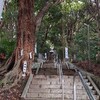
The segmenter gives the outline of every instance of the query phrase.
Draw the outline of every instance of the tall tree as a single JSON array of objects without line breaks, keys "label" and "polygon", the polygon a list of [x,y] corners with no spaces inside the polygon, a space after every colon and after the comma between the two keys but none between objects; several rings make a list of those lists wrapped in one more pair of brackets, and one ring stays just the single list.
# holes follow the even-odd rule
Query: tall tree
[{"label": "tall tree", "polygon": [[41,24],[42,19],[45,14],[48,10],[53,4],[57,4],[61,2],[63,0],[57,0],[53,1],[49,0],[45,3],[44,7],[40,10],[36,16],[35,17],[34,11],[34,7],[35,1],[33,0],[18,0],[18,21],[17,38],[17,42],[16,47],[13,53],[11,54],[13,55],[9,58],[4,67],[0,68],[2,69],[2,73],[1,74],[5,73],[3,72],[8,72],[8,71],[10,72],[6,74],[4,79],[3,80],[4,85],[5,85],[10,81],[12,81],[13,84],[17,83],[17,82],[21,77],[22,76],[23,62],[26,61],[27,63],[27,74],[30,74],[31,72],[32,61],[34,60],[34,53],[35,37],[35,33],[38,29],[38,28]]},{"label": "tall tree", "polygon": [[35,26],[33,14],[33,9],[34,1],[32,0],[19,0],[18,3],[18,8],[19,6],[18,12],[19,10],[18,21],[18,26],[17,41],[17,45],[15,58],[15,62],[18,61],[19,58],[21,58],[21,49],[23,53],[22,56],[23,60],[29,61],[28,64],[29,65],[30,65],[30,61],[32,61],[32,59],[30,59],[29,54],[32,53],[30,54],[34,55],[34,49],[35,37],[34,32],[35,34]]}]

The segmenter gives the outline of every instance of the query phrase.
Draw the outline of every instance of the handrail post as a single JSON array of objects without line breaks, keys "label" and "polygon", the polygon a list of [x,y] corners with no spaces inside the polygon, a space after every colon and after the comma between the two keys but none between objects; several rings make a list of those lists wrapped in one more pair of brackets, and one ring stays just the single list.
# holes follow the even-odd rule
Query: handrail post
[{"label": "handrail post", "polygon": [[64,83],[63,72],[61,62],[62,61],[58,62],[58,66],[59,74],[59,80],[61,84],[62,88],[62,100],[64,100]]},{"label": "handrail post", "polygon": [[62,77],[62,100],[64,100],[64,79]]},{"label": "handrail post", "polygon": [[73,79],[73,87],[74,85],[73,91],[74,89],[73,94],[73,100],[77,100],[76,97],[76,82],[75,81],[77,73],[75,73]]},{"label": "handrail post", "polygon": [[35,74],[37,75],[39,71],[40,67],[41,69],[43,65],[43,63],[40,63],[40,66],[38,66]]}]

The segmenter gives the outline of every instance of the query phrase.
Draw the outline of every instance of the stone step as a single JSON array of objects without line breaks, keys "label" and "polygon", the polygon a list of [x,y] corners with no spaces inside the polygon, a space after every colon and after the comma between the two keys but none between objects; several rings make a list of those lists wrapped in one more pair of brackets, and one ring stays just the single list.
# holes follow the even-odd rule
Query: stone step
[{"label": "stone step", "polygon": [[[54,99],[52,98],[53,99],[45,98],[27,98],[24,100],[62,100],[62,98],[55,99],[54,97]],[[72,99],[63,99],[66,100],[74,100]],[[81,99],[80,98],[80,100],[81,100]]]},{"label": "stone step", "polygon": [[45,64],[44,63],[43,68],[50,68],[54,67],[54,64],[49,65],[51,64]]},{"label": "stone step", "polygon": [[43,68],[55,68],[55,66],[53,64],[52,66],[46,65],[48,66],[43,66]]},{"label": "stone step", "polygon": [[[58,84],[31,84],[30,87],[32,89],[62,89],[62,85]],[[73,89],[73,86],[65,85],[64,88],[68,90]],[[83,90],[85,88],[82,86],[76,86],[76,89],[80,89]],[[92,88],[91,86],[90,88]]]},{"label": "stone step", "polygon": [[34,79],[46,79],[48,78],[44,75],[36,75],[35,74]]},{"label": "stone step", "polygon": [[39,84],[35,85],[32,85],[31,83],[30,88],[33,89],[37,89],[35,88],[40,89],[53,89],[51,88],[56,89],[58,88],[59,90],[61,87],[61,85],[40,85],[42,84],[38,85]]},{"label": "stone step", "polygon": [[33,98],[37,98],[35,97],[40,98],[61,98],[62,96],[62,94],[52,94],[48,93],[50,94],[44,93],[27,93],[27,97],[26,95],[27,99],[28,97]]},{"label": "stone step", "polygon": [[[50,94],[46,93],[27,93],[27,96],[25,97],[30,98],[48,98],[48,99],[52,98],[55,99],[53,98],[57,99],[62,98],[62,94],[52,94],[48,93]],[[77,95],[77,99],[81,99],[84,100],[82,99],[88,100],[88,96],[86,95]],[[70,94],[65,94],[64,97],[66,99],[73,99],[73,96]]]},{"label": "stone step", "polygon": [[94,95],[95,100],[100,100],[100,96],[98,95]]},{"label": "stone step", "polygon": [[[41,75],[37,75],[36,77],[35,75],[33,81],[37,79],[45,80],[49,80],[54,81],[55,80],[59,80],[60,76],[53,75],[49,77],[50,76]],[[70,78],[63,78],[65,83],[69,82],[73,82],[73,77],[72,79]],[[75,80],[76,84],[77,82],[81,84],[81,80],[77,79],[79,80]]]},{"label": "stone step", "polygon": [[[27,93],[26,98],[25,100],[62,100],[62,86],[60,81],[59,80],[59,76],[57,75],[38,75],[34,76],[34,77],[29,87],[29,89]],[[65,99],[63,100],[73,100],[73,78],[75,77],[71,76],[65,76],[65,74],[63,78],[64,80],[64,84],[63,82],[64,88],[64,97]],[[76,87],[77,91],[76,89],[77,100],[89,100],[89,99],[85,90],[82,83],[81,82],[80,78],[77,75],[75,80],[76,84]],[[89,84],[92,84],[88,82],[88,79],[85,79],[87,83],[88,84],[90,89],[94,92],[92,93],[95,94],[97,93],[93,90],[92,90],[93,88],[94,87]],[[95,95],[96,100],[99,100],[99,96],[97,95]]]},{"label": "stone step", "polygon": [[[45,79],[33,79],[31,84],[35,85],[40,84],[38,85],[42,84],[41,85],[43,84],[48,85],[46,84],[59,85],[62,83],[59,81],[59,77],[58,79],[47,79],[49,80]],[[63,84],[66,86],[73,86],[73,82],[69,81],[67,83],[65,80]],[[79,86],[83,86],[82,83],[78,82],[80,83],[76,83],[77,88]]]},{"label": "stone step", "polygon": [[96,91],[94,90],[91,91],[93,92],[91,93],[96,94]]},{"label": "stone step", "polygon": [[33,80],[31,84],[35,85],[38,84],[46,84],[44,85],[49,84],[53,84],[56,85],[54,84],[59,85],[61,84],[58,79],[54,81],[53,81],[49,79],[50,80]]},{"label": "stone step", "polygon": [[48,66],[52,66],[50,67],[54,66],[54,63],[50,63],[52,64],[45,64],[42,66],[47,66],[46,69]]},{"label": "stone step", "polygon": [[[53,68],[40,68],[39,71],[38,75],[58,75],[59,73],[58,74],[58,70],[59,69],[55,68],[51,67]],[[71,70],[68,70],[64,68],[63,71],[63,75],[72,76],[75,74],[75,71]],[[37,69],[35,68],[31,70],[33,71],[31,72],[35,73]]]},{"label": "stone step", "polygon": [[32,83],[30,83],[34,85],[41,84],[47,84],[45,85],[50,84],[51,84],[51,82],[46,80],[32,80]]},{"label": "stone step", "polygon": [[[29,97],[24,100],[62,100],[62,98],[44,98],[46,97],[42,98],[38,97],[31,98],[33,97]],[[78,99],[76,100],[89,100],[89,98],[88,97],[82,98],[80,96],[76,98]],[[63,99],[65,100],[73,100],[73,98],[67,98],[69,97],[65,98]],[[96,100],[100,100],[99,97],[100,96],[96,97]]]},{"label": "stone step", "polygon": [[[48,80],[55,81],[53,80],[57,81],[58,80],[59,82],[59,76],[55,75],[48,75],[50,76],[44,75],[38,75],[34,76],[33,82],[35,80]],[[70,78],[70,80],[71,80],[71,79]]]},{"label": "stone step", "polygon": [[50,93],[51,90],[49,89],[34,89],[36,90],[29,88],[28,93]]},{"label": "stone step", "polygon": [[92,84],[89,82],[85,83],[89,86]]},{"label": "stone step", "polygon": [[85,82],[89,82],[89,80],[87,78],[83,80],[85,80]]},{"label": "stone step", "polygon": [[[27,92],[32,93],[62,93],[62,89],[38,89],[32,90],[34,89],[29,89],[29,91]],[[69,90],[64,90],[64,93],[73,93],[73,90],[67,91]]]},{"label": "stone step", "polygon": [[50,62],[52,63],[44,63],[44,65],[53,65],[55,63]]},{"label": "stone step", "polygon": [[55,68],[54,64],[50,65],[49,64],[45,64],[44,66],[43,64],[43,68]]},{"label": "stone step", "polygon": [[[57,94],[61,93],[60,94],[62,93],[62,89],[51,89],[50,91],[51,95],[53,92],[54,94],[59,93]],[[73,92],[73,90],[69,90],[65,89],[67,90],[64,89],[64,94],[72,94]]]},{"label": "stone step", "polygon": [[95,100],[100,100],[100,96],[99,95],[95,95],[93,96],[97,99]]},{"label": "stone step", "polygon": [[90,88],[92,91],[93,87],[94,86],[89,86],[89,90]]},{"label": "stone step", "polygon": [[66,79],[73,79],[73,76],[65,76],[64,74],[63,78]]},{"label": "stone step", "polygon": [[[33,90],[35,89],[30,89],[29,88],[28,93],[52,93],[50,94],[55,93],[53,94],[59,93],[57,94],[62,93],[62,89],[37,89]],[[85,95],[86,94],[85,90],[77,90],[76,93],[81,95]],[[74,89],[70,90],[65,89],[64,91],[64,95],[65,94],[69,93],[67,94],[73,94],[73,90]]]},{"label": "stone step", "polygon": [[85,80],[87,78],[84,74],[83,77]]}]

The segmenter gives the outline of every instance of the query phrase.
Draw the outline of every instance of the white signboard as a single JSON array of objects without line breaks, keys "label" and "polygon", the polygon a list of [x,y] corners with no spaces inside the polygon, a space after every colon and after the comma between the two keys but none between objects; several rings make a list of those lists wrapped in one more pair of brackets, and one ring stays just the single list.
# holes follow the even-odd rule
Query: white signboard
[{"label": "white signboard", "polygon": [[30,52],[29,55],[30,59],[32,59],[32,52]]},{"label": "white signboard", "polygon": [[45,59],[47,59],[47,53],[45,53]]},{"label": "white signboard", "polygon": [[23,66],[23,72],[25,73],[27,69],[27,61],[24,61]]},{"label": "white signboard", "polygon": [[23,48],[21,51],[21,56],[23,56]]},{"label": "white signboard", "polygon": [[37,55],[37,42],[35,45],[35,52]]},{"label": "white signboard", "polygon": [[65,58],[68,59],[69,58],[68,55],[68,49],[69,48],[65,47]]},{"label": "white signboard", "polygon": [[4,4],[4,0],[0,0],[0,19],[2,17],[2,13]]}]

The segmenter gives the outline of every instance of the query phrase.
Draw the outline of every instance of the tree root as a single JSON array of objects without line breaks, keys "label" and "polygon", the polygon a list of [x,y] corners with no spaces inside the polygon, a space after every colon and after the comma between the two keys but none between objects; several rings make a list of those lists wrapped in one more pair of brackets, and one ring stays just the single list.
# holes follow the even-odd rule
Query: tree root
[{"label": "tree root", "polygon": [[[2,90],[6,90],[9,89],[14,86],[17,85],[17,84],[20,80],[22,77],[22,66],[23,68],[22,63],[24,59],[22,55],[22,57],[17,57],[18,55],[18,50],[16,49],[13,53],[11,57],[7,60],[4,66],[0,67],[0,76],[2,76],[1,79],[2,77],[1,87],[2,85]],[[30,75],[31,71],[31,66],[32,60],[29,59],[28,62],[28,68],[26,72],[27,76]]]},{"label": "tree root", "polygon": [[14,65],[13,70],[9,71],[5,76],[5,77],[2,81],[3,90],[8,89],[9,89],[14,86],[17,85],[18,81],[21,79],[22,75],[22,73],[20,69],[19,71],[20,68],[19,67],[21,63],[22,59],[19,59],[21,60],[17,60],[19,61]]},{"label": "tree root", "polygon": [[2,75],[3,76],[6,72],[7,74],[7,71],[12,63],[13,62],[15,62],[15,58],[14,51],[12,55],[6,62],[6,63],[0,66],[0,75]]}]

